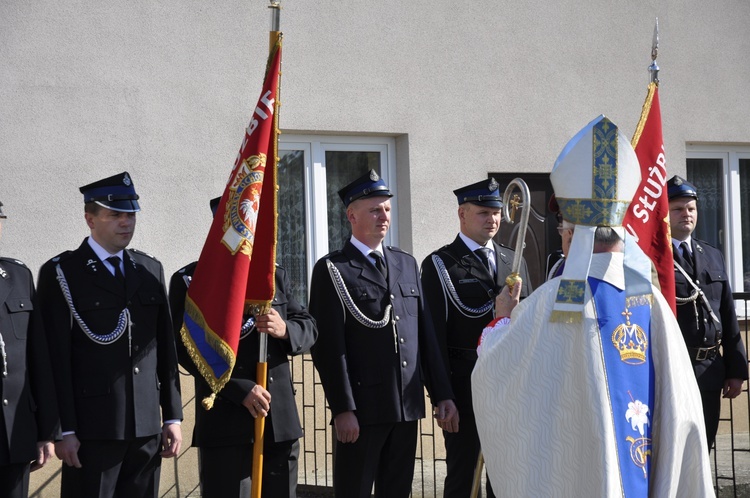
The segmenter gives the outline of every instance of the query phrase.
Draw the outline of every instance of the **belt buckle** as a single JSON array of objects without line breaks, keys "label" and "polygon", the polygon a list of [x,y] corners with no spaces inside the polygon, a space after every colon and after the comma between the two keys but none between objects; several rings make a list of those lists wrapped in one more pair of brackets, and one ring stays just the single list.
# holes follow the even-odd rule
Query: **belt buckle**
[{"label": "belt buckle", "polygon": [[696,356],[696,361],[703,361],[707,359],[708,359],[708,353],[710,348],[698,348],[698,350]]}]

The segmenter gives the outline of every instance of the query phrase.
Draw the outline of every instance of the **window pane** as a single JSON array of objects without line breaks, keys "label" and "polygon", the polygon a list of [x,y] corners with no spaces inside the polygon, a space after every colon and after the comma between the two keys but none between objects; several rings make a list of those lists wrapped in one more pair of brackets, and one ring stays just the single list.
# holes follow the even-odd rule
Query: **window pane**
[{"label": "window pane", "polygon": [[739,166],[740,192],[741,233],[742,249],[743,269],[744,291],[750,293],[750,210],[750,159],[739,159]]},{"label": "window pane", "polygon": [[338,193],[339,190],[357,178],[366,173],[369,169],[373,169],[380,174],[380,152],[329,151],[325,151],[325,160],[327,190],[328,246],[330,250],[341,248],[351,235],[350,228],[346,218],[346,213]]},{"label": "window pane", "polygon": [[706,241],[724,253],[724,209],[723,186],[723,167],[722,160],[718,158],[701,159],[695,158],[687,158],[687,179],[696,186],[699,196],[697,204],[698,208],[698,217],[696,229],[693,235],[697,238]]},{"label": "window pane", "polygon": [[306,217],[304,163],[304,152],[300,150],[279,150],[278,181],[279,188],[278,205],[277,262],[287,270],[291,284],[291,294],[299,303],[303,304],[307,303],[306,232]]}]

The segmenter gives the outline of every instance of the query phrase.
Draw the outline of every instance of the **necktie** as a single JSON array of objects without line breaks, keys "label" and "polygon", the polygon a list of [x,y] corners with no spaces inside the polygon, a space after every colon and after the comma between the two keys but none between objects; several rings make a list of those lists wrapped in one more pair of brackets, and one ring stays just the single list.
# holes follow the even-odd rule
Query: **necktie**
[{"label": "necktie", "polygon": [[388,272],[387,267],[385,261],[383,257],[378,251],[373,251],[369,254],[374,258],[376,267],[387,281],[388,277]]},{"label": "necktie", "polygon": [[121,259],[117,256],[111,256],[106,259],[114,268],[114,276],[119,283],[124,286],[125,282],[125,278],[120,268],[120,263]]},{"label": "necktie", "polygon": [[689,274],[694,275],[694,261],[690,250],[686,242],[683,241],[680,245],[683,260],[685,261],[685,266],[684,268]]},{"label": "necktie", "polygon": [[477,255],[484,265],[488,270],[490,274],[494,276],[494,272],[493,267],[490,261],[491,251],[489,248],[483,247],[475,250],[475,254]]}]

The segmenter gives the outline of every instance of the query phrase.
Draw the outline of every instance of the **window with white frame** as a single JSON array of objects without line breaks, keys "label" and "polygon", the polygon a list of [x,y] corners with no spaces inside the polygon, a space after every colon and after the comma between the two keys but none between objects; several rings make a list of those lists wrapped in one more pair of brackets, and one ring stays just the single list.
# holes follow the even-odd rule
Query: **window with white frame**
[{"label": "window with white frame", "polygon": [[750,146],[722,146],[696,145],[688,148],[686,161],[687,171],[687,180],[696,185],[699,192],[697,225],[694,236],[706,241],[720,249],[724,254],[732,287],[735,292],[750,292]]},{"label": "window with white frame", "polygon": [[[308,284],[314,263],[328,252],[341,248],[351,235],[343,204],[337,191],[372,168],[377,171],[395,194],[396,186],[395,161],[395,138],[386,137],[297,135],[282,133],[279,140],[279,150],[278,181],[279,185],[277,262],[287,269],[292,285],[292,294],[301,304],[308,301]],[[392,216],[391,227],[385,241],[388,245],[397,243],[397,206],[394,198],[392,202]]]}]

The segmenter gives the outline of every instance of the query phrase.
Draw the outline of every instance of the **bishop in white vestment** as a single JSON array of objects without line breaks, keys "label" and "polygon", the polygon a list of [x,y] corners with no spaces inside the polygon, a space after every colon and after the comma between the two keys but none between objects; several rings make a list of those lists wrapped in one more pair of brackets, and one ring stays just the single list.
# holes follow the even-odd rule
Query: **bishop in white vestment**
[{"label": "bishop in white vestment", "polygon": [[[544,284],[516,307],[508,317],[500,317],[504,307],[498,304],[498,317],[484,333],[472,378],[473,396],[477,425],[487,469],[498,496],[530,497],[543,496],[611,496],[698,497],[713,496],[700,396],[679,327],[664,297],[649,283],[650,267],[647,258],[620,225],[628,203],[641,177],[630,143],[610,120],[601,115],[575,136],[558,159],[550,177],[565,220],[576,224],[570,254],[563,275]],[[612,238],[602,250],[602,231]]]}]

